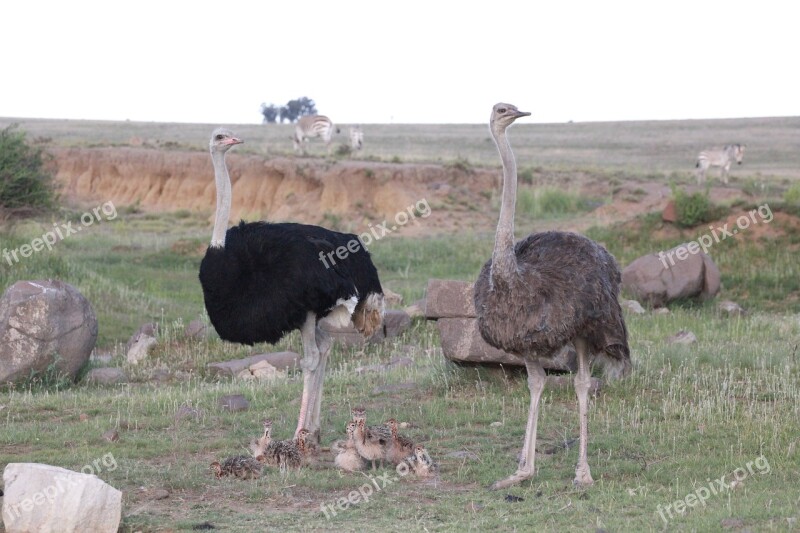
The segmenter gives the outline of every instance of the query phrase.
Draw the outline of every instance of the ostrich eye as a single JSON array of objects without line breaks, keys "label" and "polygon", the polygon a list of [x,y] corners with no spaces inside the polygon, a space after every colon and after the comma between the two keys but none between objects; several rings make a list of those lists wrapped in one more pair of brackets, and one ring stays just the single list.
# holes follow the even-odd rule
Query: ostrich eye
[{"label": "ostrich eye", "polygon": [[218,141],[223,140],[224,136],[225,135],[219,134],[217,134],[215,138]]},{"label": "ostrich eye", "polygon": [[498,109],[498,112],[502,114],[504,114],[508,111],[507,110],[506,108],[502,108]]}]

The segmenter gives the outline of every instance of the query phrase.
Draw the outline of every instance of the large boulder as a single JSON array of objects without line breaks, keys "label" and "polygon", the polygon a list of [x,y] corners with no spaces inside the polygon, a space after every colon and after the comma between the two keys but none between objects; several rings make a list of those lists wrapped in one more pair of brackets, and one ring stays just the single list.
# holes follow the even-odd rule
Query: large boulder
[{"label": "large boulder", "polygon": [[678,245],[673,249],[640,257],[628,265],[622,272],[622,290],[638,301],[654,307],[661,307],[674,300],[689,298],[700,298],[705,299],[714,297],[720,289],[720,272],[710,256],[700,250],[696,242]]},{"label": "large boulder", "polygon": [[[437,321],[443,353],[450,361],[469,363],[489,363],[520,366],[525,366],[524,359],[520,356],[503,351],[493,347],[484,341],[478,329],[477,319],[471,318],[441,318]],[[542,360],[543,367],[547,369],[567,371],[577,371],[577,355],[572,345],[568,345],[553,358]]]},{"label": "large boulder", "polygon": [[474,304],[474,289],[472,283],[464,281],[433,279],[429,279],[427,286],[425,316],[430,319],[451,318],[468,318],[477,316]]},{"label": "large boulder", "polygon": [[0,297],[0,383],[12,382],[28,377],[34,372],[44,372],[55,361],[57,370],[70,375],[74,379],[83,365],[87,362],[96,342],[98,330],[97,320],[89,302],[71,285],[55,280],[40,281],[21,281],[14,284]]},{"label": "large boulder", "polygon": [[4,490],[2,513],[6,533],[39,532],[58,532],[63,533],[77,532],[116,533],[120,525],[122,505],[122,493],[92,474],[80,473],[54,466],[32,463],[9,463],[3,472]]}]

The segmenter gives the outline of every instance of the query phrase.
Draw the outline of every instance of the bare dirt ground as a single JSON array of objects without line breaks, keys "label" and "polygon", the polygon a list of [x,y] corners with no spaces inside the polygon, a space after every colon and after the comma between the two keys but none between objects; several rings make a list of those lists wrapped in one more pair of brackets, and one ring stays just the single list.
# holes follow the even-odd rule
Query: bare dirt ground
[{"label": "bare dirt ground", "polygon": [[[406,236],[413,236],[470,231],[491,231],[496,223],[501,174],[500,166],[489,168],[452,165],[358,161],[332,161],[310,158],[264,158],[260,156],[231,154],[228,158],[233,189],[233,218],[277,220],[287,220],[324,225],[355,232],[364,231],[385,221]],[[136,205],[142,209],[156,211],[186,209],[212,213],[215,203],[215,185],[207,154],[200,152],[176,152],[124,147],[107,148],[61,148],[53,150],[56,175],[65,197],[80,203],[113,201],[117,206]],[[632,219],[643,213],[663,210],[672,194],[666,180],[641,179],[611,180],[584,172],[546,173],[534,176],[535,182],[564,187],[588,197],[601,199],[602,204],[590,214],[556,222],[544,222],[537,229],[583,230],[592,225],[604,225]],[[711,180],[710,198],[717,204],[747,197],[740,189]],[[690,193],[701,188],[690,184],[685,190]],[[422,217],[430,207],[429,216]]]}]

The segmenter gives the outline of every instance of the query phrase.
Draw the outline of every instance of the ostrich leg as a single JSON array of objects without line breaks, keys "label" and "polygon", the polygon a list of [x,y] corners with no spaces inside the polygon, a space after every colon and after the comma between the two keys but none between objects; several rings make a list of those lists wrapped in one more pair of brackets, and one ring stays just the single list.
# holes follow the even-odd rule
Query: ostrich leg
[{"label": "ostrich leg", "polygon": [[301,408],[295,435],[303,428],[307,429],[319,443],[320,435],[320,414],[324,375],[327,361],[332,345],[329,335],[316,327],[316,317],[313,313],[309,313],[306,321],[301,330],[304,357],[301,361],[301,366],[303,370],[304,384],[301,400]]},{"label": "ostrich leg", "polygon": [[506,488],[533,477],[535,473],[535,455],[538,415],[540,398],[546,382],[546,375],[538,359],[529,359],[525,359],[528,376],[528,385],[531,397],[529,412],[521,458],[517,471],[508,478],[495,482],[489,489],[497,490]]},{"label": "ostrich leg", "polygon": [[576,486],[590,486],[593,482],[587,458],[588,436],[588,394],[591,382],[588,353],[588,345],[585,339],[577,338],[574,342],[578,359],[578,369],[574,381],[575,388],[578,401],[580,422],[580,432],[579,455],[574,482]]}]

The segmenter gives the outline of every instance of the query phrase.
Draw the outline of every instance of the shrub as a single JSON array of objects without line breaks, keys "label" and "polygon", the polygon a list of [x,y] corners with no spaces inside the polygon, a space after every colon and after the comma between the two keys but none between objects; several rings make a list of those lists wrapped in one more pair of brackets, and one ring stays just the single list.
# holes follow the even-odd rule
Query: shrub
[{"label": "shrub", "polygon": [[783,196],[783,200],[788,204],[793,205],[800,205],[800,183],[794,183],[790,188],[786,190]]},{"label": "shrub", "polygon": [[0,131],[0,209],[6,209],[14,211],[40,211],[53,208],[55,199],[53,176],[44,169],[45,157],[42,149],[29,146],[26,142],[24,132],[16,130],[17,125],[13,124]]},{"label": "shrub", "polygon": [[518,188],[517,205],[517,212],[535,218],[542,218],[555,217],[589,211],[592,209],[591,202],[577,193],[572,191],[550,186],[532,188],[532,187],[523,186]]},{"label": "shrub", "polygon": [[714,213],[713,205],[708,196],[708,193],[695,192],[690,195],[679,189],[673,187],[673,200],[675,205],[677,218],[677,225],[685,227],[692,227],[702,223],[710,221],[713,217]]}]

